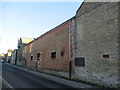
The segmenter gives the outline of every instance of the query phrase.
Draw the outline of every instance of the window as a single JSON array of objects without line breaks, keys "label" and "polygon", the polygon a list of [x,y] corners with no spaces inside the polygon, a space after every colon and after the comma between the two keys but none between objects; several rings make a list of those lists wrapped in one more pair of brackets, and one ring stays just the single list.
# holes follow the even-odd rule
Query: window
[{"label": "window", "polygon": [[40,58],[40,53],[37,53],[37,58]]},{"label": "window", "polygon": [[33,56],[31,56],[31,60],[33,60]]},{"label": "window", "polygon": [[64,56],[64,51],[62,51],[61,54],[61,56]]},{"label": "window", "polygon": [[52,59],[56,58],[56,52],[51,52],[51,58],[54,58]]}]

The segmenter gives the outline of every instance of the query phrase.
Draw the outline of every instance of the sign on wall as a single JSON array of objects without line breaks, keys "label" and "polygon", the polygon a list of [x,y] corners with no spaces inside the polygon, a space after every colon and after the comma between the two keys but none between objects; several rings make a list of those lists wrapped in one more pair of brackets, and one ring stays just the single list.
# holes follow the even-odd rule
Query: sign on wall
[{"label": "sign on wall", "polygon": [[75,66],[85,66],[85,58],[83,57],[79,57],[75,58]]}]

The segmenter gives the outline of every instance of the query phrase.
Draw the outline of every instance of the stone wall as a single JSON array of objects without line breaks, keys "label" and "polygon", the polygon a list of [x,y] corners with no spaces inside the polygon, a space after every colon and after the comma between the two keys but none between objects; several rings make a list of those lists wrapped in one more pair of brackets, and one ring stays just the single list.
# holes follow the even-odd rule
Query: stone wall
[{"label": "stone wall", "polygon": [[[79,9],[76,14],[76,45],[75,43],[76,48],[75,50],[76,54],[76,58],[80,57],[85,58],[85,66],[79,66],[79,65],[75,67],[75,72],[76,78],[89,82],[96,84],[102,85],[108,87],[117,87],[118,81],[118,4],[117,2],[105,3],[98,3],[100,4],[93,2],[86,2],[82,4],[82,5]],[[88,10],[86,12],[86,9],[90,9]]]},{"label": "stone wall", "polygon": [[118,4],[118,61],[119,59],[118,64],[118,78],[119,82],[118,83],[120,89],[120,1]]}]

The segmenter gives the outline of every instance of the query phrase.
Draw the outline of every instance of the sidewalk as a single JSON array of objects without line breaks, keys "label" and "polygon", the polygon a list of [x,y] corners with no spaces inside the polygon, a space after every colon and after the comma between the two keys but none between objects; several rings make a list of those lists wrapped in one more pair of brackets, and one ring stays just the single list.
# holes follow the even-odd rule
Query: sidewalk
[{"label": "sidewalk", "polygon": [[85,89],[89,88],[87,89],[92,88],[100,88],[94,85],[91,85],[82,83],[69,80],[65,79],[55,76],[49,75],[47,74],[34,71],[21,67],[9,64],[10,65],[14,67],[18,68],[27,72],[35,74],[41,77],[46,78],[53,81],[64,84],[65,85],[70,86],[74,88],[87,88]]}]

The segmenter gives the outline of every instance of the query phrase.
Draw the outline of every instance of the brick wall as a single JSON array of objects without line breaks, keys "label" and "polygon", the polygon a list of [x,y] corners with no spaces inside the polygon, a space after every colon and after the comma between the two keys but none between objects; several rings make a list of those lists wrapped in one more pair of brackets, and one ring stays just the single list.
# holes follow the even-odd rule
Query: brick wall
[{"label": "brick wall", "polygon": [[[71,22],[72,24],[71,20],[69,20],[65,22],[58,26],[46,33],[42,35],[24,47],[24,51],[26,46],[26,51],[23,56],[25,57],[26,61],[27,68],[28,67],[33,68],[39,70],[43,69],[48,70],[53,70],[64,71],[68,71],[69,69],[69,54],[68,56],[69,52],[69,26]],[[51,56],[51,52],[56,52],[56,58],[52,59]],[[40,60],[36,61],[38,62],[34,61],[37,60],[37,53],[40,53]],[[64,52],[64,56],[61,56],[61,52]],[[33,56],[33,60],[31,60],[31,55]]]}]

